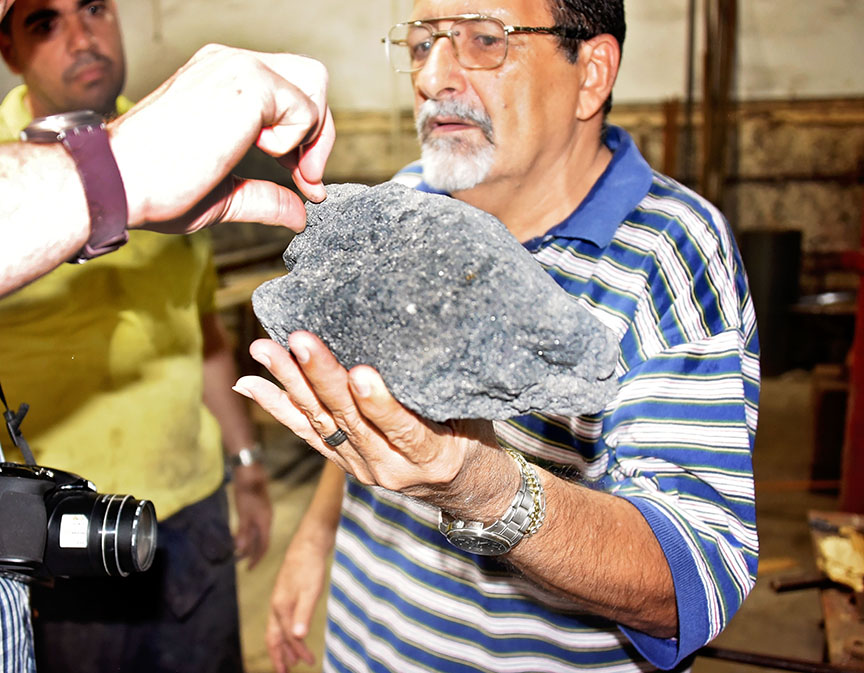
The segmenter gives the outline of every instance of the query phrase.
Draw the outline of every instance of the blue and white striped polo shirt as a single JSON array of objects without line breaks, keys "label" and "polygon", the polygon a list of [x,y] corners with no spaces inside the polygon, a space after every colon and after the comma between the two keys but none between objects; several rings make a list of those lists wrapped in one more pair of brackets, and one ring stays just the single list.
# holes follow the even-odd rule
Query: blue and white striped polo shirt
[{"label": "blue and white striped polo shirt", "polygon": [[32,627],[30,616],[29,588],[26,584],[4,575],[0,575],[0,673],[35,673],[35,666]]},{"label": "blue and white striped polo shirt", "polygon": [[[414,500],[348,479],[332,572],[325,671],[454,672],[571,672],[588,668],[598,673],[618,673],[687,667],[689,654],[716,636],[732,617],[755,582],[758,552],[751,457],[757,421],[759,370],[755,316],[742,264],[727,222],[711,204],[672,180],[651,170],[626,132],[611,126],[606,142],[615,155],[606,171],[577,210],[543,237],[525,243],[538,262],[569,294],[620,337],[619,393],[601,414],[577,417],[532,414],[495,424],[500,443],[517,449],[543,468],[630,500],[650,523],[670,564],[676,591],[680,628],[677,639],[657,639],[585,613],[518,576],[499,560],[464,553],[450,546],[437,530],[437,510]],[[396,179],[428,191],[415,164]]]}]

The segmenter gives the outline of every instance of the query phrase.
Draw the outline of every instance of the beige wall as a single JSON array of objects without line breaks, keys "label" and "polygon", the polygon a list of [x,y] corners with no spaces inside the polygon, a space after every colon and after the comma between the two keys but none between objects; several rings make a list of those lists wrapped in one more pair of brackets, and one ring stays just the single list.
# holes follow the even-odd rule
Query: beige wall
[{"label": "beige wall", "polygon": [[[128,93],[135,99],[146,94],[188,58],[201,45],[214,41],[263,50],[287,50],[313,55],[328,64],[332,79],[332,107],[347,110],[383,110],[409,101],[402,77],[399,88],[387,69],[379,39],[391,23],[406,16],[410,0],[367,0],[359,2],[340,0],[119,0],[129,59]],[[852,96],[864,94],[864,40],[860,40],[860,27],[864,25],[864,2],[856,0],[741,0],[738,94],[743,99]],[[627,3],[629,34],[616,95],[620,102],[640,102],[684,97],[686,89],[686,0],[631,0]],[[4,69],[0,78],[0,92],[9,89],[17,80]]]},{"label": "beige wall", "polygon": [[[857,247],[860,240],[864,138],[864,43],[859,35],[864,22],[864,0],[739,0],[740,38],[736,87],[740,104],[730,113],[729,182],[723,208],[738,231],[757,229],[796,229],[802,231],[804,253]],[[406,17],[411,0],[315,0],[119,0],[130,66],[127,91],[134,99],[145,95],[206,42],[215,41],[264,50],[287,50],[314,55],[327,63],[331,74],[331,103],[336,115],[337,140],[325,177],[328,182],[380,182],[418,155],[412,127],[407,77],[390,74],[379,39],[391,23]],[[630,129],[652,166],[664,170],[670,130],[660,103],[686,95],[686,0],[627,0],[629,30],[612,119]],[[271,159],[253,151],[242,164],[240,174],[286,181],[288,177]],[[698,176],[699,132],[697,127],[689,169],[681,159],[667,170],[692,185]],[[248,235],[250,239],[226,241],[229,250],[251,243],[270,231],[252,226],[248,232],[233,228],[222,229],[226,236]],[[5,71],[0,78],[0,92],[16,82]]]},{"label": "beige wall", "polygon": [[[864,72],[856,65],[864,62],[864,42],[859,38],[864,22],[864,1],[853,0],[738,0],[739,38],[736,98],[743,100],[844,97],[864,94]],[[628,34],[616,95],[621,102],[640,102],[686,97],[686,0],[630,0],[626,4],[628,16]],[[701,12],[697,22],[697,58],[703,47]],[[697,0],[696,5],[701,8],[705,0]],[[698,95],[700,81],[697,76],[696,89]]]}]

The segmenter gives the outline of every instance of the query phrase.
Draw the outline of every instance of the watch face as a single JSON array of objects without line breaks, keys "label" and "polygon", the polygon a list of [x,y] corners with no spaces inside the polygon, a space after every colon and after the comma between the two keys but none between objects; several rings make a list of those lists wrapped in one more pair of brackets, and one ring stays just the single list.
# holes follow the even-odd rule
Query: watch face
[{"label": "watch face", "polygon": [[87,110],[78,110],[34,119],[23,132],[23,140],[33,142],[55,142],[59,139],[58,135],[65,131],[86,125],[97,126],[103,123],[103,118],[95,112]]},{"label": "watch face", "polygon": [[504,541],[485,534],[468,531],[451,531],[447,536],[448,541],[454,546],[464,551],[480,555],[489,556],[494,556],[501,555],[509,551],[513,546]]}]

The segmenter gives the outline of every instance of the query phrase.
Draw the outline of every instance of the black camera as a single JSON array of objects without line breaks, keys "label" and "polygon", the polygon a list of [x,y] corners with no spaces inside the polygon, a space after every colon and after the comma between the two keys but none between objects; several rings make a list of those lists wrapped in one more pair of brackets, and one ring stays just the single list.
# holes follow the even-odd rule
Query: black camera
[{"label": "black camera", "polygon": [[38,465],[3,462],[0,466],[0,571],[30,578],[97,576],[126,576],[133,572],[146,571],[151,565],[156,551],[157,523],[154,506],[148,500],[137,500],[130,495],[100,494],[92,483],[74,474]]}]

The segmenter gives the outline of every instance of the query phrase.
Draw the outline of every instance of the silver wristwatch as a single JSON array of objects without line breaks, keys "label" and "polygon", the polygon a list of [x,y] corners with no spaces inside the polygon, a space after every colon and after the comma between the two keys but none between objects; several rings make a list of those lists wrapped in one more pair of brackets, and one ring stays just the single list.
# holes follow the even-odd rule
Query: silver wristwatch
[{"label": "silver wristwatch", "polygon": [[453,546],[465,551],[479,555],[490,556],[502,555],[513,549],[522,539],[535,533],[542,525],[545,514],[545,498],[542,486],[535,467],[527,462],[521,454],[509,449],[504,449],[519,465],[521,476],[521,486],[504,516],[488,525],[478,521],[466,521],[457,519],[442,510],[439,514],[439,530]]},{"label": "silver wristwatch", "polygon": [[242,467],[246,467],[262,462],[263,451],[260,443],[256,442],[251,448],[247,447],[243,447],[235,454],[230,455],[228,459],[229,463],[232,468]]}]

